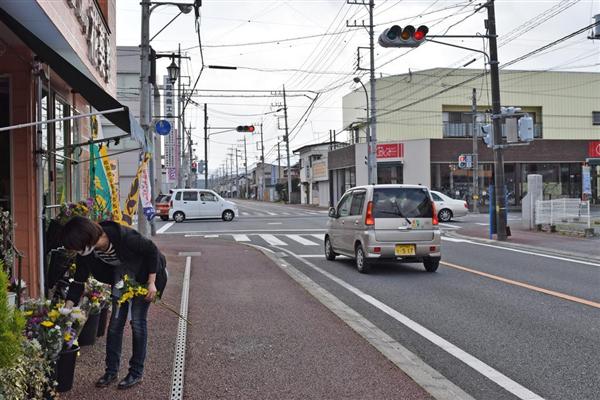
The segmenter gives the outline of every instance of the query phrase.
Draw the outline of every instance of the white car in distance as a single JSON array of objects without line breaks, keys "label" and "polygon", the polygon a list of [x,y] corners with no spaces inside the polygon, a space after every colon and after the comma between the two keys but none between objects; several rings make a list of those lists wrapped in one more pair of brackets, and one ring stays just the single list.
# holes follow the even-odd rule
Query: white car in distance
[{"label": "white car in distance", "polygon": [[438,218],[440,222],[447,222],[451,220],[456,217],[462,217],[467,215],[468,211],[468,205],[466,201],[461,200],[453,199],[446,195],[440,192],[431,190],[430,192],[433,198],[435,205],[436,210],[438,214]]}]

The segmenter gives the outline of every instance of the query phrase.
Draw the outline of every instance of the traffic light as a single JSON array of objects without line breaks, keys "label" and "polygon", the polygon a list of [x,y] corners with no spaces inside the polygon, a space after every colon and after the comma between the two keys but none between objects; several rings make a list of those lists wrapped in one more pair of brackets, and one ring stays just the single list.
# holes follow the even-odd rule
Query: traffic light
[{"label": "traffic light", "polygon": [[526,115],[518,119],[518,137],[521,142],[530,142],[534,140],[534,127],[533,118],[528,115]]},{"label": "traffic light", "polygon": [[202,174],[205,172],[206,164],[204,160],[200,160],[198,163],[198,171],[201,175]]},{"label": "traffic light", "polygon": [[458,156],[458,167],[461,169],[467,168],[467,159],[466,155],[462,154]]},{"label": "traffic light", "polygon": [[191,171],[192,173],[196,173],[197,171],[197,164],[195,161],[191,163]]},{"label": "traffic light", "polygon": [[255,127],[252,125],[248,126],[237,126],[236,131],[239,132],[248,132],[252,133],[255,131]]},{"label": "traffic light", "polygon": [[483,135],[483,140],[487,147],[492,148],[494,144],[493,132],[493,128],[491,124],[486,124],[488,125],[482,125],[481,128],[482,131],[484,136]]},{"label": "traffic light", "polygon": [[428,32],[428,27],[423,25],[416,29],[411,25],[406,26],[403,30],[399,25],[393,25],[393,26],[383,31],[379,37],[379,44],[383,47],[409,47],[413,48],[418,46],[423,43]]}]

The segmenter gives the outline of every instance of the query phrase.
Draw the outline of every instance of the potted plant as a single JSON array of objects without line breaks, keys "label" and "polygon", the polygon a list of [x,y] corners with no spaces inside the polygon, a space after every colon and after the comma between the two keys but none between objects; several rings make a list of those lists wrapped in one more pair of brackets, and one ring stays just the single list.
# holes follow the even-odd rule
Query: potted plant
[{"label": "potted plant", "polygon": [[86,319],[84,311],[77,307],[71,309],[65,308],[63,303],[52,304],[49,300],[30,300],[24,304],[24,314],[26,318],[25,334],[28,339],[38,341],[45,357],[53,366],[52,378],[57,381],[57,391],[62,392],[72,389],[76,359],[79,349],[77,337]]},{"label": "potted plant", "polygon": [[[107,285],[100,282],[95,279],[91,278],[86,283],[84,293],[83,295],[81,308],[87,313],[88,317],[79,336],[79,345],[82,346],[93,345],[98,335],[98,329],[102,310],[107,298]],[[111,294],[108,291],[108,296]]]}]

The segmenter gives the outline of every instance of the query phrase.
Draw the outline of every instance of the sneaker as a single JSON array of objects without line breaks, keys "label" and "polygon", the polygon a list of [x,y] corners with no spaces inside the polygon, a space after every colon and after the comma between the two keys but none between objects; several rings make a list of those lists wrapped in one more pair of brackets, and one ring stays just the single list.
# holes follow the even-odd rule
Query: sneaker
[{"label": "sneaker", "polygon": [[96,387],[106,387],[108,386],[117,379],[117,375],[115,374],[106,373],[95,383]]}]

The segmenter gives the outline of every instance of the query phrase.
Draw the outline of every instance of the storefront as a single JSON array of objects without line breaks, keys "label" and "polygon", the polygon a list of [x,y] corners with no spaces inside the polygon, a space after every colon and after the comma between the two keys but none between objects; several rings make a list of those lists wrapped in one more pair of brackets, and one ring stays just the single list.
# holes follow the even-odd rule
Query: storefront
[{"label": "storefront", "polygon": [[[131,133],[135,124],[128,110],[112,97],[116,90],[116,75],[112,67],[115,44],[115,0],[84,0],[76,2],[66,0],[48,1],[23,0],[16,2],[4,2],[0,8],[0,127],[10,127],[10,130],[0,131],[0,207],[11,211],[15,224],[14,236],[16,248],[23,253],[23,276],[29,287],[30,295],[38,295],[43,285],[44,243],[44,221],[54,215],[58,204],[87,198],[90,185],[88,145],[78,145],[90,141],[91,118],[76,115],[121,109],[105,116],[125,132]],[[50,123],[43,123],[48,120],[58,120]]]}]

